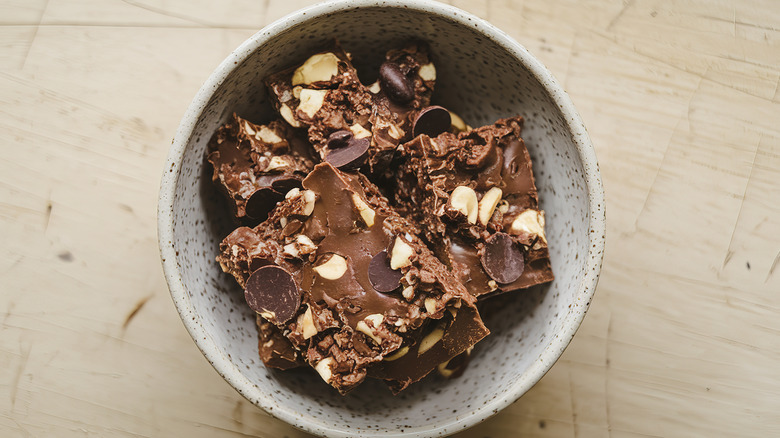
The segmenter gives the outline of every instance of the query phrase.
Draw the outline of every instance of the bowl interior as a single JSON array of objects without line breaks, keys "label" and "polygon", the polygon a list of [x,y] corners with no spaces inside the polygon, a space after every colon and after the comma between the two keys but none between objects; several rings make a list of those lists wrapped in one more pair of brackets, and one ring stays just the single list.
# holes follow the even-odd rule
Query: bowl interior
[{"label": "bowl interior", "polygon": [[[313,432],[342,434],[390,434],[432,431],[448,433],[467,426],[494,413],[532,386],[559,356],[563,347],[551,347],[586,307],[582,300],[590,248],[588,190],[585,171],[565,117],[538,79],[514,54],[482,32],[486,24],[465,18],[420,10],[377,6],[356,8],[310,17],[277,33],[274,28],[257,34],[235,54],[240,61],[203,106],[191,135],[179,140],[186,144],[175,188],[172,215],[172,240],[185,297],[178,305],[186,325],[204,330],[195,340],[211,362],[239,392],[274,415]],[[262,81],[265,76],[298,61],[333,37],[338,37],[345,49],[351,53],[365,83],[372,80],[385,51],[415,37],[430,43],[438,74],[434,101],[460,114],[472,127],[490,123],[499,118],[521,113],[526,119],[524,137],[532,158],[542,207],[546,212],[548,238],[556,281],[518,294],[485,319],[493,334],[480,343],[464,376],[450,381],[430,377],[395,397],[379,382],[369,381],[344,398],[324,384],[315,373],[304,371],[281,372],[265,368],[258,357],[254,313],[245,305],[242,292],[230,276],[223,274],[215,260],[220,240],[232,230],[221,201],[211,184],[204,156],[209,136],[234,112],[257,123],[274,118]]]}]

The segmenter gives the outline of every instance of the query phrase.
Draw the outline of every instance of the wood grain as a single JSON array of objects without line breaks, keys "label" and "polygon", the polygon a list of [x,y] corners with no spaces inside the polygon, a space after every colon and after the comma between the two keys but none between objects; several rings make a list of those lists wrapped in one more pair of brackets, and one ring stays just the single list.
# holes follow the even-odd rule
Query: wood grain
[{"label": "wood grain", "polygon": [[[780,3],[774,1],[456,0],[449,3],[487,19],[510,34],[544,62],[561,81],[579,109],[597,149],[608,200],[608,243],[600,285],[585,322],[564,356],[531,392],[501,413],[458,437],[540,437],[771,436],[780,434],[780,168]],[[214,372],[188,337],[170,300],[161,271],[156,242],[156,195],[165,155],[180,118],[202,81],[234,47],[264,25],[313,1],[6,0],[0,3],[0,400],[0,436],[220,436],[307,437],[250,405]]]}]

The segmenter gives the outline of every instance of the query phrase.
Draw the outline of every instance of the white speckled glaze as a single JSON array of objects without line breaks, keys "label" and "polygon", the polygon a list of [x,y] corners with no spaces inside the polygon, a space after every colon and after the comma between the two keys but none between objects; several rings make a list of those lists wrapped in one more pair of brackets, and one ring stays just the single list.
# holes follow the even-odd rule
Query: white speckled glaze
[{"label": "white speckled glaze", "polygon": [[[596,157],[584,127],[569,98],[548,71],[519,44],[487,22],[455,8],[427,1],[382,1],[354,0],[330,2],[301,10],[264,28],[231,53],[202,86],[183,118],[171,148],[161,186],[158,215],[159,241],[164,270],[172,298],[189,333],[212,366],[243,396],[272,415],[312,433],[330,436],[442,436],[462,430],[490,417],[519,398],[545,374],[563,352],[579,326],[595,290],[601,266],[605,227],[605,202]],[[231,229],[204,165],[204,154],[210,134],[234,112],[259,123],[272,117],[262,80],[266,75],[303,59],[304,55],[330,37],[338,37],[347,51],[353,53],[359,72],[375,71],[385,50],[413,36],[430,42],[438,73],[434,101],[456,111],[473,127],[519,113],[526,118],[524,137],[532,157],[542,208],[546,211],[547,233],[556,280],[551,284],[518,293],[516,301],[486,319],[493,333],[479,344],[464,376],[450,381],[429,377],[394,398],[381,382],[369,381],[344,398],[320,381],[316,373],[300,371],[282,372],[265,368],[259,359],[253,312],[245,305],[242,292],[230,276],[223,274],[214,260],[221,240]]]}]

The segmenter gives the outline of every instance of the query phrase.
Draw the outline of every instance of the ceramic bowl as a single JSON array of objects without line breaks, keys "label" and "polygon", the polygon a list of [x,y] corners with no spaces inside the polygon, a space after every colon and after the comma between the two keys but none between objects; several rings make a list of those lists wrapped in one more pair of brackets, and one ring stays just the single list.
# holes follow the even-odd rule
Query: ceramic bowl
[{"label": "ceramic bowl", "polygon": [[[518,43],[485,21],[452,7],[428,1],[383,1],[351,0],[325,3],[296,12],[264,28],[231,53],[204,83],[184,116],[174,139],[162,180],[159,203],[159,241],[164,270],[175,306],[192,338],[216,371],[243,396],[270,414],[306,431],[326,436],[440,436],[456,432],[488,418],[518,399],[550,369],[573,337],[586,312],[598,280],[604,243],[605,207],[596,156],[585,129],[571,101],[547,69]],[[513,294],[515,298],[485,319],[493,334],[479,343],[464,376],[449,381],[430,376],[394,397],[380,381],[368,381],[347,396],[339,395],[312,372],[265,369],[258,356],[255,318],[233,278],[223,273],[215,261],[220,240],[232,230],[203,159],[210,135],[234,112],[256,122],[268,121],[273,114],[263,82],[264,76],[300,61],[331,37],[338,37],[361,73],[376,71],[386,50],[414,37],[430,43],[438,74],[434,101],[460,114],[472,127],[519,113],[526,118],[523,135],[532,158],[542,208],[546,211],[548,238],[555,282]],[[367,84],[375,78],[360,77]]]}]

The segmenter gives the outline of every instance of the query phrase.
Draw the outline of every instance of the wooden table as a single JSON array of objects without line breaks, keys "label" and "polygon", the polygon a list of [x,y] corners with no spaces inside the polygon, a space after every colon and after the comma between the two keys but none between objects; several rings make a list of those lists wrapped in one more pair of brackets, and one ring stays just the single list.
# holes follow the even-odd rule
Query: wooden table
[{"label": "wooden table", "polygon": [[[525,397],[493,418],[458,436],[466,437],[653,436],[777,436],[780,432],[780,59],[780,3],[773,1],[642,1],[460,0],[451,2],[503,28],[540,58],[564,85],[582,114],[598,153],[608,201],[608,243],[600,284],[584,325],[560,361]],[[201,83],[232,48],[266,24],[312,1],[3,0],[0,4],[0,388],[0,436],[231,436],[296,437],[307,436],[253,407],[222,380],[201,355],[183,327],[171,301],[161,271],[156,240],[157,187],[169,145],[181,116]]]}]

